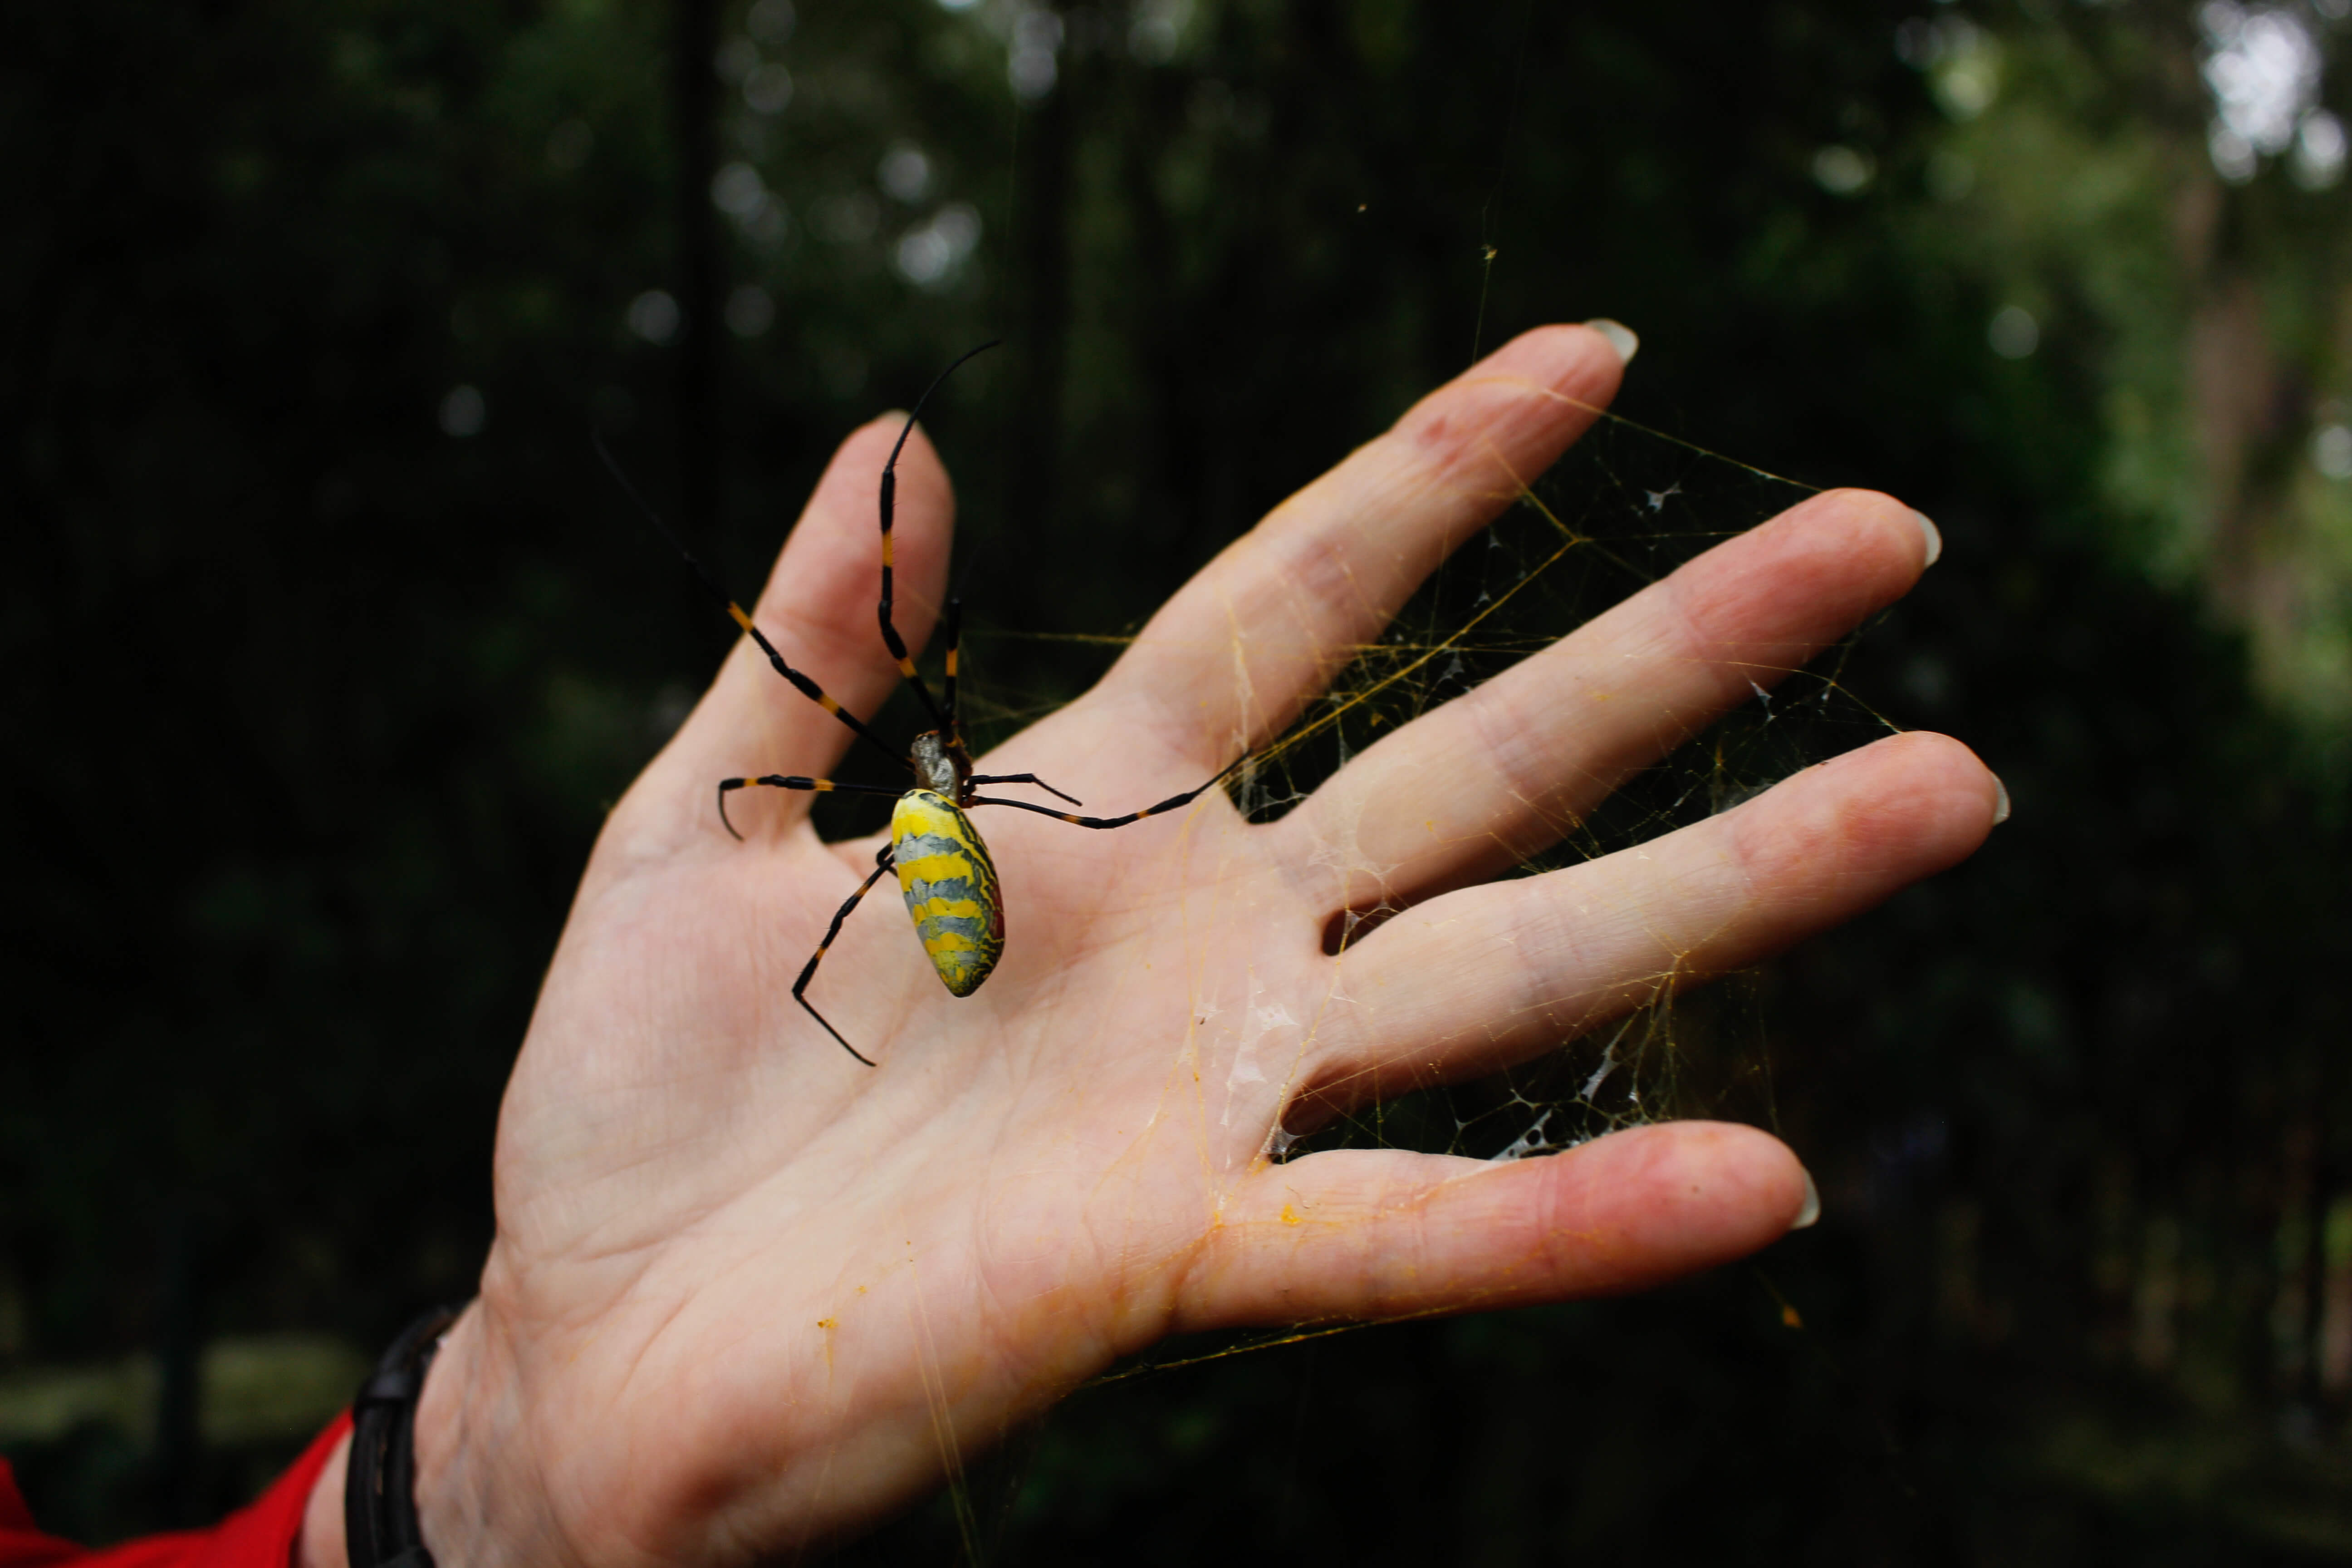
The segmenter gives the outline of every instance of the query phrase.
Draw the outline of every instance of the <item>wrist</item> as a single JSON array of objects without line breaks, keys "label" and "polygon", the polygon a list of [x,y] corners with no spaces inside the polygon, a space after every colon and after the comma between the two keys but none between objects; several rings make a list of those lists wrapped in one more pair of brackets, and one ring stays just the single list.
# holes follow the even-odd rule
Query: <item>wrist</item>
[{"label": "wrist", "polygon": [[[414,1415],[415,1477],[413,1492],[421,1534],[438,1568],[495,1568],[499,1564],[551,1560],[528,1549],[534,1515],[526,1501],[536,1494],[502,1484],[493,1473],[492,1459],[511,1454],[499,1416],[520,1407],[504,1394],[514,1384],[496,1373],[504,1361],[491,1353],[480,1302],[470,1304],[446,1334],[427,1373]],[[296,1544],[293,1568],[351,1568],[344,1510],[352,1439],[347,1435],[321,1470],[310,1494]]]},{"label": "wrist", "polygon": [[[419,1454],[442,1425],[423,1415],[429,1391],[448,1389],[457,1380],[435,1375],[442,1363],[438,1353],[457,1326],[446,1313],[437,1313],[411,1326],[380,1362],[353,1403],[350,1427],[336,1445],[310,1490],[291,1555],[292,1568],[350,1568],[355,1557],[373,1564],[394,1554],[404,1563],[412,1558],[401,1546],[418,1544],[421,1531],[416,1505],[423,1488],[415,1482],[423,1468]],[[368,1470],[364,1480],[353,1468],[361,1465]]]},{"label": "wrist", "polygon": [[511,1358],[479,1299],[468,1305],[446,1335],[419,1397],[415,1421],[415,1500],[423,1540],[440,1568],[502,1568],[508,1564],[555,1563],[563,1559],[533,1544],[547,1539],[539,1491],[519,1480],[520,1405]]}]

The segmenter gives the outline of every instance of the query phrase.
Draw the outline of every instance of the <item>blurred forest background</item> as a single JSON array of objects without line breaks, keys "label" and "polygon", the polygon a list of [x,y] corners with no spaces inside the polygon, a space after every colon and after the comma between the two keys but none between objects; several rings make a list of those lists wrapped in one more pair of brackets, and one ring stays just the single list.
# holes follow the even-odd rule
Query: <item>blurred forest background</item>
[{"label": "blurred forest background", "polygon": [[730,635],[617,500],[589,448],[598,428],[747,594],[835,442],[980,338],[1003,335],[928,419],[960,482],[982,709],[1007,723],[1079,690],[1093,667],[1043,635],[1123,632],[1224,541],[1487,346],[1539,321],[1612,315],[1643,334],[1620,410],[1649,426],[1801,481],[1887,489],[1938,520],[1948,548],[1917,593],[1842,654],[1841,680],[1895,721],[1960,735],[2007,781],[2016,815],[1974,862],[1741,983],[1772,1075],[1772,1118],[1823,1183],[1824,1221],[1745,1267],[1649,1299],[1355,1331],[1129,1378],[1082,1394],[944,1500],[849,1550],[855,1562],[1200,1562],[1245,1548],[1355,1563],[1595,1561],[2311,1563],[2352,1560],[2352,221],[2341,107],[2348,0],[1789,0],[1610,8],[1507,0],[84,0],[0,12],[0,508],[7,865],[0,984],[0,1443],[49,1526],[92,1540],[215,1516],[260,1485],[343,1401],[365,1359],[420,1304],[466,1296],[488,1235],[487,1161],[498,1096],[600,814],[679,719]]}]

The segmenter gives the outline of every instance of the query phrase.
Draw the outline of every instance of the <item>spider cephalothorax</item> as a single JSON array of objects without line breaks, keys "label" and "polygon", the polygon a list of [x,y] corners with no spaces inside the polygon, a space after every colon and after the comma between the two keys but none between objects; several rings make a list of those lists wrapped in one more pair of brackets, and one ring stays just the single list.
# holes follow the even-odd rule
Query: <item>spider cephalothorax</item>
[{"label": "spider cephalothorax", "polygon": [[939,731],[919,733],[910,745],[909,763],[922,787],[960,802],[971,787],[970,762],[956,749],[952,749]]}]

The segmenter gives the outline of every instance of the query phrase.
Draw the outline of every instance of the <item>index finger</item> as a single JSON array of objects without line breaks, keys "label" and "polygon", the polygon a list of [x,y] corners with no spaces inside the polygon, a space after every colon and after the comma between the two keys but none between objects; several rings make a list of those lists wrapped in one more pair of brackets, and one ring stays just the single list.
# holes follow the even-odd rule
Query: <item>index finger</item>
[{"label": "index finger", "polygon": [[1544,327],[1521,335],[1413,405],[1389,430],[1286,500],[1216,558],[1153,617],[1098,689],[1097,698],[1139,706],[1171,750],[1212,766],[1279,731],[1399,610],[1415,588],[1448,554],[1501,512],[1591,425],[1617,389],[1625,361],[1603,327],[1633,342],[1622,328],[1603,324]]}]

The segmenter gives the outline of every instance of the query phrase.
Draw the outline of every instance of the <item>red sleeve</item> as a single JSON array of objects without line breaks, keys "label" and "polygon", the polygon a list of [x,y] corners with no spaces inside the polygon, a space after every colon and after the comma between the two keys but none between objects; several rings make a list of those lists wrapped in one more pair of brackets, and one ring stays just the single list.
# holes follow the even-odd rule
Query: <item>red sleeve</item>
[{"label": "red sleeve", "polygon": [[5,1458],[0,1460],[0,1568],[46,1568],[52,1564],[71,1564],[73,1568],[289,1568],[310,1494],[324,1466],[352,1426],[348,1413],[331,1425],[284,1475],[253,1502],[212,1528],[149,1537],[93,1552],[38,1531]]}]

